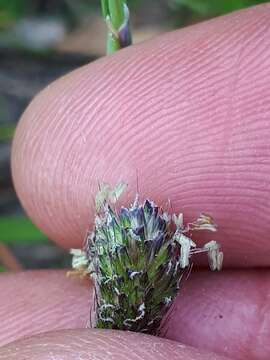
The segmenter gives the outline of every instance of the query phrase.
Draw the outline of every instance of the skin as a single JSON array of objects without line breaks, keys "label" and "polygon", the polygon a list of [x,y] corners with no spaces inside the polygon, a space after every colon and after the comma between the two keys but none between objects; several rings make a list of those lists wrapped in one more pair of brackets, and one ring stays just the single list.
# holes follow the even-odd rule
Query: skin
[{"label": "skin", "polygon": [[[270,191],[269,132],[270,91],[269,82],[269,27],[270,15],[269,6],[262,6],[164,35],[149,42],[123,50],[110,57],[101,59],[70,74],[50,85],[36,97],[21,119],[14,142],[12,168],[16,190],[27,212],[34,221],[48,236],[67,248],[80,246],[94,214],[94,196],[97,192],[98,182],[104,181],[113,185],[124,179],[129,185],[129,190],[122,198],[123,203],[133,200],[137,187],[142,198],[149,197],[165,207],[170,198],[172,210],[176,212],[183,211],[188,221],[197,217],[201,211],[212,214],[220,228],[215,237],[221,244],[226,255],[225,265],[234,267],[269,266],[270,258],[267,249],[270,229],[269,214]],[[199,237],[206,241],[208,235]]]},{"label": "skin", "polygon": [[[171,352],[170,359],[220,359],[221,354],[233,359],[269,359],[270,318],[269,305],[270,283],[269,279],[270,245],[269,241],[270,165],[269,159],[270,73],[269,67],[270,49],[269,37],[270,5],[265,5],[249,9],[162,36],[86,66],[55,82],[34,99],[20,121],[13,145],[12,168],[15,187],[24,207],[33,220],[51,238],[66,248],[79,247],[94,214],[93,199],[99,181],[105,181],[113,184],[123,179],[129,183],[129,190],[122,198],[123,203],[133,200],[137,187],[142,198],[148,197],[165,206],[169,197],[174,212],[184,211],[187,220],[195,218],[201,210],[212,215],[220,226],[215,238],[221,243],[225,254],[225,271],[215,274],[201,270],[195,271],[180,293],[170,315],[163,323],[163,336],[177,341],[173,342],[137,334],[77,330],[84,327],[89,309],[88,286],[75,280],[66,279],[62,272],[48,272],[2,275],[0,284],[1,344],[45,331],[58,330],[60,332],[34,336],[5,345],[0,353],[0,359],[22,358],[27,359],[91,359],[108,358],[152,359],[152,349],[158,349],[157,359],[166,357]],[[194,348],[179,347],[179,341]],[[69,328],[77,329],[74,333],[62,331]],[[205,350],[219,354],[204,354]],[[207,234],[199,234],[203,241]]]},{"label": "skin", "polygon": [[131,358],[137,359],[160,360],[167,358],[181,360],[191,359],[196,360],[226,360],[225,358],[217,355],[196,350],[187,346],[172,341],[135,333],[130,333],[119,331],[104,331],[94,330],[90,331],[85,329],[83,330],[78,330],[47,333],[16,342],[16,348],[14,345],[3,347],[0,356],[0,360],[9,360],[18,359],[18,355],[17,346],[21,349],[20,354],[20,358],[25,360],[32,359],[40,360],[47,359],[59,359],[63,360],[70,359],[95,360],[99,359],[106,360],[115,360]]}]

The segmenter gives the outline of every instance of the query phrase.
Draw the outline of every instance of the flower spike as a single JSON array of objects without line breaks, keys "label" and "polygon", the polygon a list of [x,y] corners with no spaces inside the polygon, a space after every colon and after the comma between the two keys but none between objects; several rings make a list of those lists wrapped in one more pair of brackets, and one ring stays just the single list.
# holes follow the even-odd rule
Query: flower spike
[{"label": "flower spike", "polygon": [[216,226],[210,216],[203,214],[195,221],[185,226],[182,214],[171,216],[165,212],[152,201],[147,199],[141,203],[137,195],[131,206],[117,209],[116,204],[118,199],[126,188],[126,184],[121,183],[112,189],[108,184],[102,184],[96,198],[96,213],[94,230],[88,234],[84,250],[72,250],[73,258],[72,265],[76,273],[89,275],[94,283],[95,292],[94,317],[92,310],[91,315],[92,327],[137,331],[152,334],[158,334],[161,321],[169,309],[179,290],[179,285],[184,274],[188,274],[191,268],[190,263],[195,254],[203,252],[207,253],[211,270],[221,270],[223,255],[218,244],[214,241],[210,241],[201,248],[197,248],[196,244],[190,237],[192,231],[201,230],[216,231]]}]

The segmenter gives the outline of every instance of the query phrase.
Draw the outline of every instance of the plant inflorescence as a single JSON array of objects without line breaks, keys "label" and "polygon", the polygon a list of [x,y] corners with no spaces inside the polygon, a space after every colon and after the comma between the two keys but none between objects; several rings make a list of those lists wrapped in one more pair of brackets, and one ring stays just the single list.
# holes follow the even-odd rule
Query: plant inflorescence
[{"label": "plant inflorescence", "polygon": [[91,325],[95,327],[135,331],[157,334],[162,319],[169,309],[178,292],[181,280],[190,267],[190,260],[197,253],[204,252],[208,254],[210,269],[215,270],[221,270],[223,255],[218,244],[214,241],[205,244],[203,248],[197,248],[195,243],[190,237],[191,231],[202,230],[216,231],[216,226],[211,217],[203,214],[194,222],[184,225],[182,213],[170,215],[165,212],[152,201],[147,199],[142,203],[137,199],[128,207],[122,207],[117,211],[116,202],[126,185],[122,183],[112,190],[107,184],[102,186],[96,197],[96,213],[94,229],[87,237],[85,246],[83,250],[73,249],[73,269],[82,274],[89,274],[94,281],[95,295],[94,307],[95,313],[91,320]]}]

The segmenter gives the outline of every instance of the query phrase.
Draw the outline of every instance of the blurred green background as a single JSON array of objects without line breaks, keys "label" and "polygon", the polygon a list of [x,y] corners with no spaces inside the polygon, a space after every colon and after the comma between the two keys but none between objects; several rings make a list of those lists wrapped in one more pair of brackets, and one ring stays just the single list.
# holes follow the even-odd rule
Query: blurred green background
[{"label": "blurred green background", "polygon": [[[62,267],[68,266],[70,259],[68,254],[60,249],[35,227],[27,217],[20,205],[13,188],[10,171],[10,155],[11,143],[17,121],[27,105],[36,93],[56,78],[92,60],[105,54],[106,29],[100,13],[100,0],[0,0],[0,271],[41,268]],[[269,1],[254,0],[131,0],[127,2],[131,12],[131,19],[134,41],[138,42],[154,36],[165,31],[191,24],[236,10]]]}]

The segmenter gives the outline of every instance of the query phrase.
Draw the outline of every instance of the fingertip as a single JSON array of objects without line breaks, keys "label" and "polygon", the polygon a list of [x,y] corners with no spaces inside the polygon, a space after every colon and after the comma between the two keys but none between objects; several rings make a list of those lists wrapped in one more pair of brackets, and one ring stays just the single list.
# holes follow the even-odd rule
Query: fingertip
[{"label": "fingertip", "polygon": [[201,211],[213,216],[219,227],[216,239],[222,244],[226,266],[269,266],[269,220],[270,184],[268,179],[270,170],[269,155],[270,74],[268,63],[270,52],[267,44],[269,37],[270,5],[264,5],[161,36],[151,41],[124,50],[112,56],[100,60],[78,70],[52,84],[35,99],[21,119],[13,144],[12,167],[15,186],[24,207],[36,224],[51,238],[66,247],[81,247],[84,236],[94,217],[93,199],[99,181],[106,181],[113,185],[122,179],[129,183],[129,191],[123,201],[127,202],[136,191],[138,176],[140,197],[149,197],[162,205],[171,199],[174,212],[183,211],[188,219],[196,218]]}]

